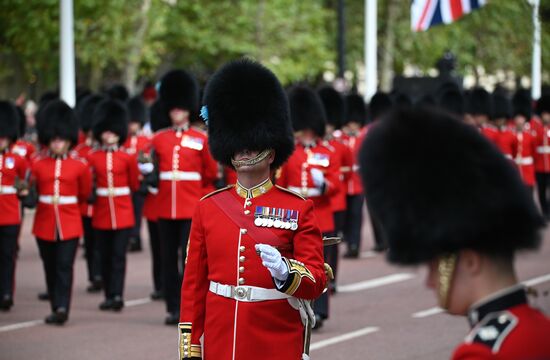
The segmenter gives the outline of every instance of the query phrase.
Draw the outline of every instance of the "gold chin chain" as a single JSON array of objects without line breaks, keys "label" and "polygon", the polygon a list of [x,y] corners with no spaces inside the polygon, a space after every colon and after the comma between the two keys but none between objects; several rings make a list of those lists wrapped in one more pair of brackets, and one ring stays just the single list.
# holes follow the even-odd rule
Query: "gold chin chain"
[{"label": "gold chin chain", "polygon": [[261,162],[265,159],[271,154],[272,150],[268,149],[261,152],[255,157],[251,159],[243,160],[234,160],[232,157],[231,162],[235,169],[237,169],[244,166],[252,166],[257,164]]},{"label": "gold chin chain", "polygon": [[449,304],[449,295],[451,288],[454,272],[456,266],[457,258],[458,258],[457,254],[448,254],[440,257],[438,262],[439,284],[439,299],[440,305],[443,309],[447,309]]}]

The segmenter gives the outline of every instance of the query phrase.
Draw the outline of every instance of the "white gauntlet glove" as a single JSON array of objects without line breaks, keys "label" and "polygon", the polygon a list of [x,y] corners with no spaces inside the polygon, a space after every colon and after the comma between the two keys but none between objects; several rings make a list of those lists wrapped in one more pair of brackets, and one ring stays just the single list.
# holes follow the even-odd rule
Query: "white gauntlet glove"
[{"label": "white gauntlet glove", "polygon": [[322,187],[325,182],[325,180],[323,172],[321,170],[314,168],[313,167],[310,171],[314,185],[318,188],[322,188]]},{"label": "white gauntlet glove", "polygon": [[141,174],[144,175],[150,174],[154,169],[154,167],[153,163],[147,162],[149,163],[138,163],[138,167]]},{"label": "white gauntlet glove", "polygon": [[262,264],[268,269],[273,278],[282,282],[286,281],[289,275],[289,271],[287,265],[283,260],[281,255],[279,251],[273,247],[269,245],[263,244],[257,244],[255,247],[256,251],[260,252],[260,256],[262,260]]}]

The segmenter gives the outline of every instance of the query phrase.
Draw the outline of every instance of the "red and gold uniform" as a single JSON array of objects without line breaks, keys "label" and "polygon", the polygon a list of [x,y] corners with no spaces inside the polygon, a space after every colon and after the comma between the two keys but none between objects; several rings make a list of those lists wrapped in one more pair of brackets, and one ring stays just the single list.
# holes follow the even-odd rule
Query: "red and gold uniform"
[{"label": "red and gold uniform", "polygon": [[547,339],[550,332],[550,320],[539,311],[528,305],[525,289],[520,285],[505,290],[497,295],[491,297],[470,310],[468,315],[472,329],[462,344],[458,346],[453,355],[452,360],[495,359],[509,360],[516,359],[550,359],[550,344]]},{"label": "red and gold uniform", "polygon": [[498,129],[495,125],[488,123],[490,124],[485,124],[481,126],[480,131],[486,138],[496,145],[498,142],[497,138],[498,138],[499,131]]},{"label": "red and gold uniform", "polygon": [[[222,360],[239,359],[262,359],[266,360],[302,358],[304,330],[299,312],[289,304],[297,299],[316,299],[325,288],[326,280],[323,265],[323,252],[321,235],[311,201],[277,186],[267,180],[251,189],[247,189],[239,185],[223,189],[204,198],[198,205],[193,218],[185,276],[182,288],[180,324],[181,342],[180,355],[181,359],[198,358]],[[289,277],[282,285],[277,286],[255,250],[255,245],[266,240],[257,238],[266,231],[278,241],[271,244],[279,249],[289,268]],[[269,218],[279,223],[268,228],[260,223]],[[200,338],[204,335],[204,354],[201,354]]]},{"label": "red and gold uniform", "polygon": [[353,165],[353,156],[350,149],[346,144],[348,138],[340,130],[336,130],[328,143],[334,150],[335,156],[340,159],[340,176],[339,187],[337,191],[331,199],[332,207],[334,212],[342,212],[346,210],[347,185],[350,179]]},{"label": "red and gold uniform", "polygon": [[[296,144],[295,151],[281,169],[281,173],[277,183],[281,186],[297,193],[313,201],[315,213],[323,233],[329,233],[334,231],[334,222],[331,198],[339,189],[340,168],[340,164],[339,160],[334,152],[320,141],[318,141],[311,146],[305,146],[300,143]],[[325,183],[322,189],[315,186],[311,173],[311,169],[318,169],[323,172],[325,179]]]},{"label": "red and gold uniform", "polygon": [[518,141],[514,133],[507,127],[506,127],[499,130],[497,137],[496,142],[497,147],[501,150],[505,157],[513,161],[517,155],[518,149]]},{"label": "red and gold uniform", "polygon": [[520,172],[521,177],[527,186],[534,187],[535,183],[535,175],[534,156],[536,152],[536,134],[529,124],[526,124],[523,130],[515,132],[517,140],[517,153],[515,159],[516,164]]},{"label": "red and gold uniform", "polygon": [[537,182],[537,192],[542,211],[545,216],[550,215],[550,209],[547,197],[547,189],[550,183],[550,125],[544,124],[537,118],[533,118],[531,123],[536,133],[536,138],[535,142],[536,146],[534,157],[536,178]]},{"label": "red and gold uniform", "polygon": [[136,156],[140,153],[147,153],[150,151],[151,143],[151,138],[147,136],[143,135],[130,135],[126,140],[122,146],[127,153],[132,155],[136,155]]},{"label": "red and gold uniform", "polygon": [[25,180],[29,164],[23,157],[9,150],[0,153],[0,215],[0,226],[13,225],[19,225],[21,222],[21,215],[20,202],[17,194],[16,183],[16,179]]},{"label": "red and gold uniform", "polygon": [[36,147],[31,143],[22,139],[18,139],[15,143],[12,148],[12,152],[24,158],[30,163],[36,154]]},{"label": "red and gold uniform", "polygon": [[89,162],[95,177],[95,187],[96,199],[94,204],[92,224],[95,229],[108,230],[113,230],[129,228],[134,225],[134,217],[131,196],[131,192],[137,190],[139,185],[137,162],[135,157],[128,154],[116,147],[110,147],[110,148],[98,149],[91,152],[88,157]]},{"label": "red and gold uniform", "polygon": [[209,153],[207,137],[204,133],[193,128],[184,127],[177,129],[172,128],[163,130],[156,133],[152,141],[152,145],[158,162],[159,180],[159,187],[158,200],[159,210],[158,217],[164,219],[191,219],[196,205],[203,194],[204,184],[212,183],[216,179],[217,173],[217,165]]}]

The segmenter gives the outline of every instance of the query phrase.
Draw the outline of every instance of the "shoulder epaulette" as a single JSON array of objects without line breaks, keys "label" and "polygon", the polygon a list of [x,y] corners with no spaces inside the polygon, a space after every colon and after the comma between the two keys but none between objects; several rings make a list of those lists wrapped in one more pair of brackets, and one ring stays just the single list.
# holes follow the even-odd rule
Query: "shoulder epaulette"
[{"label": "shoulder epaulette", "polygon": [[221,188],[210,193],[202,197],[200,200],[201,201],[210,197],[214,195],[223,191],[228,190],[234,187],[234,185],[230,185],[223,188]]},{"label": "shoulder epaulette", "polygon": [[497,312],[486,316],[471,332],[466,339],[466,343],[475,343],[484,345],[490,348],[493,353],[497,353],[506,338],[518,324],[518,318],[508,311],[504,311],[502,312]]},{"label": "shoulder epaulette", "polygon": [[303,200],[306,200],[303,196],[298,193],[293,191],[286,188],[284,188],[278,185],[275,185],[275,187],[279,189],[295,196],[298,197]]}]

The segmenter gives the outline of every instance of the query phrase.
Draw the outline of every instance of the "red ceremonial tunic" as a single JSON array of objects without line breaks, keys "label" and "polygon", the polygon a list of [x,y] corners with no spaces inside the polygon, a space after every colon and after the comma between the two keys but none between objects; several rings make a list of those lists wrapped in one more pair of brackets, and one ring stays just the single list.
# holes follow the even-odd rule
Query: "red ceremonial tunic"
[{"label": "red ceremonial tunic", "polygon": [[117,148],[111,150],[99,149],[91,152],[88,157],[91,168],[95,177],[96,197],[94,204],[92,222],[92,226],[97,229],[104,230],[115,230],[133,227],[135,223],[131,193],[139,188],[139,173],[136,158]]},{"label": "red ceremonial tunic", "polygon": [[80,209],[80,203],[86,201],[91,191],[91,175],[88,167],[84,160],[70,155],[61,157],[43,156],[35,161],[32,167],[32,176],[37,188],[38,200],[33,228],[33,234],[42,240],[57,241],[57,234],[60,240],[66,240],[78,238],[83,234]]},{"label": "red ceremonial tunic", "polygon": [[[512,360],[522,359],[527,360],[535,360],[550,359],[550,320],[539,311],[528,305],[524,289],[520,287],[512,287],[499,296],[471,311],[469,315],[473,328],[462,344],[458,346],[453,355],[452,360],[481,360],[485,359]],[[474,313],[477,319],[472,319]]]},{"label": "red ceremonial tunic", "polygon": [[213,183],[217,176],[217,164],[210,154],[206,134],[194,128],[180,129],[171,128],[159,131],[154,136],[152,144],[156,158],[159,174],[158,199],[158,217],[164,219],[191,219],[196,205],[204,193],[204,185]]},{"label": "red ceremonial tunic", "polygon": [[[180,330],[188,347],[181,354],[182,358],[201,357],[200,338],[204,333],[204,351],[202,359],[209,360],[281,360],[300,360],[303,349],[303,327],[299,312],[292,307],[287,299],[268,300],[248,302],[237,295],[225,297],[211,291],[211,282],[238,287],[252,286],[270,290],[277,294],[303,299],[313,299],[319,297],[326,285],[324,269],[322,236],[313,210],[312,202],[266,181],[254,188],[245,190],[241,187],[229,187],[213,193],[200,201],[193,216],[187,261],[181,296]],[[290,268],[290,276],[279,290],[275,290],[274,280],[254,248],[258,241],[253,229],[260,231],[267,231],[278,240],[277,246]],[[297,219],[295,231],[290,228],[256,226],[254,219],[267,213],[273,213],[284,221],[288,215]],[[234,202],[240,216],[244,218],[242,225],[238,226],[216,202],[221,201],[221,205]]]},{"label": "red ceremonial tunic", "polygon": [[[87,140],[80,143],[74,148],[74,152],[82,159],[87,159],[91,151],[93,151],[93,146],[89,145]],[[93,205],[84,200],[80,205],[81,215],[85,217],[92,217],[93,213]]]},{"label": "red ceremonial tunic", "polygon": [[335,194],[331,198],[331,203],[334,212],[345,211],[347,206],[347,185],[349,181],[353,164],[353,156],[348,146],[344,144],[343,134],[340,130],[336,130],[333,135],[332,139],[328,141],[329,145],[334,149],[335,156],[339,158],[340,168],[340,179],[338,189]]},{"label": "red ceremonial tunic", "polygon": [[517,154],[515,158],[516,166],[517,164],[521,176],[526,185],[530,186],[534,186],[535,182],[535,178],[534,155],[536,151],[536,134],[527,123],[522,132],[516,132],[517,144]]},{"label": "red ceremonial tunic", "polygon": [[149,188],[144,202],[142,213],[145,218],[149,221],[158,221],[158,208],[157,199],[158,189],[154,188]]},{"label": "red ceremonial tunic", "polygon": [[20,203],[15,186],[16,178],[20,180],[24,180],[28,170],[28,162],[22,157],[10,151],[0,152],[0,226],[13,225],[17,225],[21,223],[21,214]]},{"label": "red ceremonial tunic", "polygon": [[497,127],[495,125],[491,124],[485,124],[481,126],[480,131],[482,134],[494,144],[498,146],[497,144],[498,142],[497,138],[498,138],[499,131]]},{"label": "red ceremonial tunic", "polygon": [[[322,233],[326,233],[334,231],[334,224],[333,211],[331,203],[331,197],[336,194],[339,188],[340,174],[340,165],[339,160],[333,151],[321,142],[318,142],[312,147],[305,148],[301,143],[296,144],[295,150],[286,163],[282,166],[280,175],[277,180],[277,184],[313,201],[315,213],[320,225]],[[311,169],[319,169],[323,172],[325,179],[325,186],[324,191],[315,186],[311,173]]]},{"label": "red ceremonial tunic", "polygon": [[536,150],[534,158],[535,162],[535,171],[542,173],[550,173],[550,125],[544,125],[537,119],[532,119],[531,122],[536,132]]},{"label": "red ceremonial tunic", "polygon": [[513,131],[508,128],[504,128],[499,130],[496,140],[497,147],[501,150],[505,157],[513,161],[517,155],[518,145],[518,141]]},{"label": "red ceremonial tunic", "polygon": [[149,137],[144,135],[132,135],[127,138],[122,147],[129,154],[138,156],[140,152],[143,153],[150,153],[151,141],[153,140]]},{"label": "red ceremonial tunic", "polygon": [[353,162],[349,179],[348,184],[347,194],[352,196],[357,195],[361,195],[363,191],[361,179],[359,172],[359,161],[358,157],[362,141],[371,125],[368,125],[362,128],[360,132],[354,136],[348,136],[347,144],[352,154],[352,160]]},{"label": "red ceremonial tunic", "polygon": [[15,142],[15,143],[12,147],[12,152],[24,158],[30,163],[36,154],[36,147],[31,143],[27,141],[20,139]]}]

